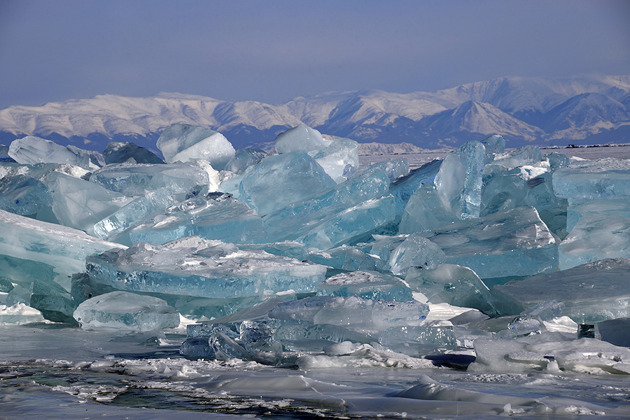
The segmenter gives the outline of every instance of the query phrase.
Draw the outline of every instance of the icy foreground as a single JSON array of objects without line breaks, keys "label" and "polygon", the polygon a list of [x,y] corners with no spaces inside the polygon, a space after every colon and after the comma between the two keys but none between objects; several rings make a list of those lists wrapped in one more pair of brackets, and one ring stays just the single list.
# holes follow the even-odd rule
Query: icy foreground
[{"label": "icy foreground", "polygon": [[[359,415],[377,412],[432,416],[458,414],[453,401],[470,416],[513,415],[627,415],[627,388],[625,397],[575,399],[573,395],[557,391],[544,402],[528,375],[539,375],[560,388],[569,375],[590,374],[603,377],[630,374],[630,288],[629,162],[623,159],[579,160],[556,154],[544,156],[536,146],[507,151],[500,135],[468,143],[446,157],[410,171],[405,161],[386,162],[359,169],[355,143],[347,139],[326,140],[316,130],[300,125],[277,138],[275,155],[257,151],[234,151],[223,136],[200,127],[175,126],[165,132],[158,145],[168,163],[160,163],[138,148],[115,144],[109,149],[107,163],[93,158],[87,166],[58,158],[69,155],[45,142],[29,139],[11,146],[17,162],[0,162],[0,324],[18,324],[9,330],[56,323],[60,337],[105,337],[116,342],[126,335],[146,346],[148,333],[171,352],[160,368],[140,361],[124,360],[125,370],[155,375],[172,384],[145,383],[138,387],[174,388],[187,395],[222,393],[247,398],[264,395],[279,414],[278,398],[304,401],[297,412],[306,415]],[[338,386],[336,373],[304,375],[264,370],[289,367],[303,372],[335,369],[350,375],[354,369],[406,368],[424,373],[380,388],[361,389],[359,380]],[[81,390],[65,384],[58,389],[77,396],[109,403],[132,391],[122,383],[92,391],[87,384]],[[458,384],[457,376],[472,382],[527,383],[532,392],[511,388],[509,392]],[[229,367],[256,369],[256,374],[226,377]],[[105,362],[89,369],[95,375],[105,374],[112,367]],[[47,361],[35,369],[49,370]]]}]

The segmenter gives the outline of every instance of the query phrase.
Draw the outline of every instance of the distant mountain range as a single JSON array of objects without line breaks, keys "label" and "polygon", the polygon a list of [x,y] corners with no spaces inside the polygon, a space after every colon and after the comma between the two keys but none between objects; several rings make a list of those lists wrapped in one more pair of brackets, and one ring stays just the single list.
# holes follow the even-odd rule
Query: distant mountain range
[{"label": "distant mountain range", "polygon": [[576,77],[559,80],[536,78],[504,77],[488,81],[471,83],[435,92],[393,93],[381,91],[368,91],[329,93],[308,97],[299,97],[278,106],[254,101],[230,102],[203,96],[163,93],[153,97],[137,98],[112,95],[99,95],[93,98],[51,103],[38,107],[14,106],[0,110],[0,144],[7,144],[14,139],[27,135],[35,135],[64,144],[73,144],[87,149],[102,150],[109,141],[133,141],[144,147],[154,148],[155,141],[165,127],[178,122],[209,127],[222,133],[238,148],[272,142],[280,132],[302,123],[317,129],[324,134],[351,138],[363,143],[375,142],[388,144],[405,143],[424,148],[436,148],[459,145],[468,140],[481,139],[492,134],[503,134],[509,147],[518,147],[526,144],[555,145],[630,142],[630,75]]}]

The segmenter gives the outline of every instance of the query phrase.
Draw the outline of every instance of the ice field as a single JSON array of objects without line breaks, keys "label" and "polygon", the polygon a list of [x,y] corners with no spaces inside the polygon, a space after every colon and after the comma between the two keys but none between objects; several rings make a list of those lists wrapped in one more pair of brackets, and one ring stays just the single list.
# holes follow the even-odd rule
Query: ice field
[{"label": "ice field", "polygon": [[223,135],[200,127],[176,125],[166,129],[156,144],[163,157],[133,145],[112,144],[100,155],[31,137],[16,140],[0,152],[0,418],[229,418],[235,416],[270,418],[488,418],[492,417],[553,418],[630,418],[630,146],[507,149],[500,135],[467,143],[460,148],[409,155],[358,156],[358,143],[347,139],[328,139],[302,125],[278,136],[274,155],[251,149],[235,150]]}]

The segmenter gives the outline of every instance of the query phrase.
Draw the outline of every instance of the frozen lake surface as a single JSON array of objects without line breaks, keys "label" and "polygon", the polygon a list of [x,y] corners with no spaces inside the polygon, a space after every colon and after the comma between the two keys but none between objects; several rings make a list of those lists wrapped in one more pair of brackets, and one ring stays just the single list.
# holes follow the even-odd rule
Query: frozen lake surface
[{"label": "frozen lake surface", "polygon": [[[419,358],[383,351],[367,346],[336,358],[312,354],[305,364],[273,367],[242,360],[218,361],[188,360],[179,355],[179,347],[186,337],[185,330],[180,328],[157,336],[151,334],[92,331],[46,323],[20,326],[0,325],[0,419],[27,418],[65,419],[84,418],[178,419],[247,417],[262,418],[467,418],[472,419],[506,416],[529,418],[587,418],[605,416],[612,418],[630,418],[630,376],[602,371],[584,372],[559,371],[552,363],[518,371],[468,371],[461,369],[469,364],[472,353],[460,352],[447,356]],[[597,159],[609,156],[630,160],[630,146],[544,149],[543,154],[556,152],[588,159]],[[361,156],[361,165],[401,158],[407,159],[412,168],[445,156],[448,151],[428,151],[422,154]],[[533,356],[519,354],[523,360]]]},{"label": "frozen lake surface", "polygon": [[[569,157],[578,157],[586,159],[599,159],[607,157],[615,157],[619,159],[630,159],[630,144],[622,144],[618,145],[607,145],[584,147],[540,147],[544,156],[550,153],[562,153]],[[435,159],[442,159],[452,150],[446,149],[441,149],[431,150],[427,149],[423,153],[411,154],[391,154],[369,155],[360,155],[360,161],[362,166],[397,159],[407,159],[412,169],[420,166]]]},{"label": "frozen lake surface", "polygon": [[622,418],[630,417],[630,390],[628,376],[569,374],[559,372],[497,373],[471,373],[446,367],[435,367],[429,360],[379,359],[366,355],[362,361],[348,362],[348,367],[275,368],[244,361],[190,361],[178,356],[178,348],[185,335],[170,334],[160,338],[147,335],[122,335],[40,325],[2,328],[0,339],[0,418],[134,418],[146,419],[205,418],[227,418],[233,415],[269,418],[348,418],[367,417],[390,418],[485,418],[499,415],[586,418],[604,415]]}]

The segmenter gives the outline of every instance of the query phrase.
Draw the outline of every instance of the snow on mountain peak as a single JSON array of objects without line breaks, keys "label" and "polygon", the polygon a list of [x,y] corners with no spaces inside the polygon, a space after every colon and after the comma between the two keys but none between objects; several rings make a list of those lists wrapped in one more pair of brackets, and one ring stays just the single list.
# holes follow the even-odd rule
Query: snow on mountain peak
[{"label": "snow on mountain peak", "polygon": [[272,105],[256,101],[231,102],[198,95],[164,92],[152,97],[128,97],[106,94],[90,98],[48,103],[40,107],[14,106],[0,110],[0,142],[32,134],[42,137],[67,138],[70,143],[93,139],[93,147],[104,148],[103,141],[125,141],[123,137],[155,141],[160,132],[172,124],[181,123],[204,126],[222,133],[241,146],[272,141],[280,132],[303,123],[324,133],[365,142],[399,143],[406,142],[431,147],[458,142],[478,135],[501,134],[509,141],[535,141],[585,139],[589,136],[610,134],[612,139],[623,139],[630,122],[630,75],[576,77],[560,80],[520,77],[503,77],[488,81],[470,83],[434,92],[391,93],[378,90],[351,92],[330,92],[308,97],[298,97],[281,105]]}]

